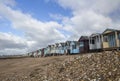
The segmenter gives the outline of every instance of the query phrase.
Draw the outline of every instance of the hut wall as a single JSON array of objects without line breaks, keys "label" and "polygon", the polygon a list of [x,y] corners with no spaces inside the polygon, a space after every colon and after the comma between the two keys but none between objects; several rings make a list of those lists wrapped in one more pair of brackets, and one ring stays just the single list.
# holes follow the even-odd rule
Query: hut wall
[{"label": "hut wall", "polygon": [[77,41],[72,41],[70,44],[70,53],[73,54],[79,53],[79,47],[77,46],[79,46]]},{"label": "hut wall", "polygon": [[85,53],[89,51],[89,44],[88,40],[84,40],[80,42],[80,53]]},{"label": "hut wall", "polygon": [[90,50],[97,50],[102,49],[102,40],[101,42],[102,38],[101,40],[101,35],[96,35],[89,38],[89,46]]}]

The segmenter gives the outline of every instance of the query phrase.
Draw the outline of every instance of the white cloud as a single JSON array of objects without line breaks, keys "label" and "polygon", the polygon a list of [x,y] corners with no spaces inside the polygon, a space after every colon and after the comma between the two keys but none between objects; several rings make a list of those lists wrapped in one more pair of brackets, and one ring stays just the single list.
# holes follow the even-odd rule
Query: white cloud
[{"label": "white cloud", "polygon": [[[13,54],[11,53],[15,54],[19,52],[16,51],[19,51],[21,50],[21,52],[18,53],[20,54],[21,53],[26,53],[24,52],[28,50],[25,50],[28,48],[28,44],[27,41],[22,38],[19,37],[14,35],[11,33],[4,33],[0,32],[0,54]],[[25,51],[22,51],[23,49]],[[15,51],[13,51],[14,49]],[[18,50],[15,50],[16,49]],[[10,52],[10,50],[11,50],[11,51]]]},{"label": "white cloud", "polygon": [[[58,30],[62,28],[62,27],[63,26],[58,23],[54,21],[44,22],[41,21],[34,18],[29,14],[27,14],[17,10],[14,10],[10,7],[4,4],[0,4],[0,15],[11,22],[11,24],[15,29],[22,30],[24,33],[24,38],[21,38],[21,40],[24,40],[25,38],[26,43],[27,41],[26,46],[28,46],[28,51],[36,50],[36,49],[47,46],[49,44],[51,44],[56,42],[65,41],[63,40],[68,39]],[[16,45],[16,41],[12,40],[10,40],[7,42],[12,44],[11,45],[15,43],[15,45]],[[21,42],[18,42],[16,48],[20,46],[18,45],[21,45]],[[8,47],[7,45],[9,44],[4,45],[6,44],[3,44],[5,48],[0,48],[3,49],[4,49]],[[5,37],[4,40],[6,40]],[[14,48],[12,45],[11,48],[13,47]],[[12,39],[14,39],[13,37]],[[24,45],[23,43],[22,45]],[[24,48],[23,46],[22,48]]]},{"label": "white cloud", "polygon": [[49,14],[51,18],[55,19],[56,20],[61,20],[65,18],[67,17],[65,17],[60,14]]},{"label": "white cloud", "polygon": [[4,4],[8,5],[12,7],[16,5],[16,4],[15,0],[0,0],[0,4]]},{"label": "white cloud", "polygon": [[100,1],[95,1],[97,2],[93,5],[93,9],[97,10],[98,12],[105,13],[110,13],[116,10],[120,7],[120,0],[98,0]]},{"label": "white cloud", "polygon": [[115,21],[108,15],[116,11],[117,14],[117,11],[115,10],[118,10],[120,6],[120,0],[115,0],[117,1],[111,0],[98,0],[100,1],[94,0],[57,0],[59,1],[55,1],[64,8],[67,9],[67,8],[72,10],[72,14],[74,15],[70,18],[69,17],[65,19],[62,20],[64,27],[64,29],[73,33],[73,34],[69,39],[71,40],[76,39],[76,40],[82,35],[91,35],[89,34],[98,32],[100,33],[107,28],[112,28],[119,29],[120,25],[119,23],[120,23],[119,19],[115,19],[119,21]]},{"label": "white cloud", "polygon": [[66,20],[63,20],[64,28],[66,31],[69,31],[73,33],[73,34],[70,39],[72,40],[75,39],[73,40],[78,40],[81,35],[90,35],[91,33],[98,32],[100,33],[108,27],[110,27],[114,24],[112,24],[112,19],[108,18],[110,17],[105,17],[104,15],[98,14],[92,11],[87,11],[79,14],[77,14],[70,18]]},{"label": "white cloud", "polygon": [[26,47],[27,44],[25,40],[10,33],[1,33],[0,31],[0,50],[7,48],[20,48],[20,49],[24,47]]},{"label": "white cloud", "polygon": [[119,8],[120,6],[120,0],[98,0],[100,1],[96,0],[58,0],[58,3],[64,8],[69,8],[73,10],[75,12],[79,12],[84,11],[91,10],[95,11],[99,13],[99,12],[102,13],[107,14],[105,13],[110,13]]}]

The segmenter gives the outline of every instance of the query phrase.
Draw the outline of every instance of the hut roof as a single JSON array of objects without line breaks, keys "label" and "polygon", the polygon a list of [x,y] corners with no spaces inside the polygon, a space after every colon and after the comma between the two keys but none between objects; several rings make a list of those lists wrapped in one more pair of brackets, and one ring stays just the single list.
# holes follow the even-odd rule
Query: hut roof
[{"label": "hut roof", "polygon": [[87,36],[81,36],[78,41],[83,40],[88,40],[90,38]]}]

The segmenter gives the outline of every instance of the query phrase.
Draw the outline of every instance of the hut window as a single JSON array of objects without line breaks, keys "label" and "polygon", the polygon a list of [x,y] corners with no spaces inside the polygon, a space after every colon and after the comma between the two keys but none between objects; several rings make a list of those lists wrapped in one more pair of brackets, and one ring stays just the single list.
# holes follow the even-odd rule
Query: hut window
[{"label": "hut window", "polygon": [[72,48],[75,49],[76,49],[76,45],[72,45]]},{"label": "hut window", "polygon": [[80,47],[83,47],[84,45],[84,43],[82,42],[80,42]]},{"label": "hut window", "polygon": [[104,36],[104,42],[108,42],[108,37],[106,36]]},{"label": "hut window", "polygon": [[120,32],[118,35],[118,39],[120,40]]},{"label": "hut window", "polygon": [[95,40],[92,39],[92,44],[95,44]]}]

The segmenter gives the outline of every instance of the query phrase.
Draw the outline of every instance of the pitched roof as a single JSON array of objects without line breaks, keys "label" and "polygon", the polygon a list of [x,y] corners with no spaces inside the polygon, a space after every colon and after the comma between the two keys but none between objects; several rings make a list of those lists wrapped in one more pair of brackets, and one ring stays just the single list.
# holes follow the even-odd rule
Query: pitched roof
[{"label": "pitched roof", "polygon": [[103,34],[107,31],[113,32],[118,31],[120,32],[120,30],[115,29],[111,29],[107,28],[108,29],[104,30],[105,31],[101,34]]},{"label": "pitched roof", "polygon": [[90,35],[90,37],[94,37],[102,34],[98,33],[94,33]]},{"label": "pitched roof", "polygon": [[78,41],[83,40],[88,40],[90,38],[87,36],[81,36]]}]

